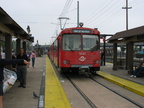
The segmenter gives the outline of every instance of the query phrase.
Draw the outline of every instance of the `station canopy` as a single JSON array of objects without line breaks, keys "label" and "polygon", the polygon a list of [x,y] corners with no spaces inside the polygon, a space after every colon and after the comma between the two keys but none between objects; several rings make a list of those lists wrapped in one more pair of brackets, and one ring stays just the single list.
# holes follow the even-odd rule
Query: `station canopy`
[{"label": "station canopy", "polygon": [[115,35],[108,39],[109,43],[117,43],[121,42],[126,43],[131,41],[134,42],[140,42],[144,41],[144,26],[140,26],[140,27],[135,28],[120,32],[117,32]]},{"label": "station canopy", "polygon": [[24,29],[20,27],[7,13],[0,7],[0,35],[4,35],[5,37],[6,34],[10,34],[12,36],[16,36],[16,37],[21,39],[25,39],[29,41],[31,41],[31,37],[27,32],[23,30]]}]

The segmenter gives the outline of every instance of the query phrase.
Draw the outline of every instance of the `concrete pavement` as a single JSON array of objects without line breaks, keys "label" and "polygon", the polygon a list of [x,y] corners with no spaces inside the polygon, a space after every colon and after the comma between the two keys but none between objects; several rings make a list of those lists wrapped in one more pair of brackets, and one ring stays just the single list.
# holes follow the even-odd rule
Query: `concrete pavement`
[{"label": "concrete pavement", "polygon": [[139,84],[144,85],[144,77],[134,78],[129,77],[132,76],[128,74],[128,70],[120,69],[116,70],[116,71],[112,69],[113,64],[111,63],[106,63],[106,66],[101,66],[100,72],[101,71],[102,71],[109,74],[122,78],[128,80]]},{"label": "concrete pavement", "polygon": [[37,108],[38,104],[38,99],[34,99],[33,96],[33,91],[37,94],[39,95],[40,87],[41,83],[42,75],[45,70],[45,61],[46,57],[44,56],[42,57],[37,57],[36,59],[35,68],[32,68],[31,64],[29,69],[28,67],[27,76],[27,83],[26,88],[18,88],[19,82],[16,82],[14,86],[6,93],[5,93],[3,98],[4,108]]}]

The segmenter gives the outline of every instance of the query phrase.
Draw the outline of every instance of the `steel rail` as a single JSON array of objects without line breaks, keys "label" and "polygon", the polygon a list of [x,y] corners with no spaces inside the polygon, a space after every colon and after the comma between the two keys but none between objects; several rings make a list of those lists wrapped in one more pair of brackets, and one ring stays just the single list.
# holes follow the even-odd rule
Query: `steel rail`
[{"label": "steel rail", "polygon": [[132,103],[140,108],[143,108],[143,106],[142,106],[130,99],[126,97],[115,91],[105,85],[101,83],[95,79],[91,77],[90,78],[90,79],[97,83],[101,85],[107,89],[118,95],[123,98]]},{"label": "steel rail", "polygon": [[91,107],[92,108],[97,108],[95,104],[87,97],[77,85],[72,81],[68,75],[65,75],[66,77],[74,87],[81,95]]}]

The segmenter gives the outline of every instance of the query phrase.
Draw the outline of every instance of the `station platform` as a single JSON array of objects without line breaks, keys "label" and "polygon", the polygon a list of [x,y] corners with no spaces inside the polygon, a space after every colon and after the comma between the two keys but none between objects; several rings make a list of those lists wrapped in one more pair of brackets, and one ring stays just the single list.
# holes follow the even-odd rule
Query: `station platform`
[{"label": "station platform", "polygon": [[144,77],[135,78],[131,78],[127,71],[128,70],[122,70],[120,69],[116,71],[112,70],[112,68],[113,64],[111,63],[106,63],[106,66],[101,66],[101,70],[97,72],[98,75],[104,78],[109,81],[111,81],[111,82],[116,84],[124,88],[129,90],[142,96],[144,96]]},{"label": "station platform", "polygon": [[32,68],[31,63],[29,68],[27,68],[27,81],[26,88],[18,87],[19,83],[20,82],[15,82],[14,86],[7,92],[6,92],[3,97],[3,101],[4,107],[2,108],[37,108],[39,99],[33,97],[33,92],[35,92],[39,97],[41,82],[42,78],[44,72],[45,74],[45,65],[46,61],[45,56],[42,57],[37,57],[35,63],[36,61],[35,66],[35,68]]},{"label": "station platform", "polygon": [[[44,56],[42,57],[37,57],[36,59],[36,63],[35,68],[32,68],[31,65],[29,69],[28,67],[27,79],[27,83],[26,88],[18,88],[19,82],[16,82],[14,86],[5,94],[3,98],[4,108],[49,108],[70,108],[72,107],[65,93],[60,81],[59,80],[56,74],[48,57]],[[144,96],[144,77],[138,78],[131,78],[127,71],[128,70],[121,70],[113,71],[112,68],[112,64],[108,63],[107,62],[106,66],[101,66],[101,71],[98,72],[99,75],[104,78],[118,85],[138,94],[142,96]],[[40,101],[38,100],[40,99],[36,99],[33,97],[33,93],[34,91],[37,95],[41,96],[40,94],[41,88],[41,84],[43,76],[45,76],[44,82],[45,80],[44,88],[45,89],[41,91],[44,92],[43,97],[43,103],[40,103],[44,106],[42,107],[38,107]]]},{"label": "station platform", "polygon": [[59,79],[58,79],[54,69],[53,68],[51,63],[49,59],[47,57],[46,60],[46,72],[45,87],[45,108],[71,108],[71,106],[69,101],[60,82]]},{"label": "station platform", "polygon": [[[50,61],[47,56],[42,56],[44,57],[37,57],[36,60],[35,68],[32,68],[30,64],[30,67],[27,71],[27,81],[26,88],[18,88],[19,82],[16,82],[12,88],[7,92],[4,94],[3,99],[4,108],[71,108],[71,106],[63,89],[61,83],[60,83],[56,74],[54,70]],[[34,98],[33,93],[34,92],[40,97],[38,98]],[[44,76],[45,76],[44,81],[45,82],[42,82],[42,81]],[[42,83],[45,83],[44,84],[44,86],[42,88]],[[40,93],[43,92],[43,95]]]}]

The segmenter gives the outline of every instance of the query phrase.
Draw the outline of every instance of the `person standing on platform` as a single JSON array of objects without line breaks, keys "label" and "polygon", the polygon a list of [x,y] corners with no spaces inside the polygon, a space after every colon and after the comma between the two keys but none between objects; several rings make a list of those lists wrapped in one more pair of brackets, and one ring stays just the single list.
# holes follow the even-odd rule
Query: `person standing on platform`
[{"label": "person standing on platform", "polygon": [[3,71],[5,66],[8,65],[14,65],[24,63],[25,65],[29,65],[29,62],[25,61],[27,60],[19,59],[13,59],[15,60],[7,59],[0,59],[0,108],[3,108],[3,104],[2,100],[3,94],[3,85],[4,75]]},{"label": "person standing on platform", "polygon": [[[16,68],[16,64],[13,64],[12,67],[12,71],[16,72]],[[12,58],[12,59],[16,59],[15,55],[13,53]],[[16,73],[16,74],[17,74],[18,73]]]},{"label": "person standing on platform", "polygon": [[[20,85],[17,87],[21,87],[26,88],[26,82],[27,70],[27,66],[23,63],[19,64],[18,63],[17,70],[18,78],[20,82]],[[27,56],[24,52],[24,49],[22,49],[21,48],[20,53],[21,54],[17,55],[17,59],[24,59],[24,60],[28,61],[28,57]]]},{"label": "person standing on platform", "polygon": [[32,66],[34,69],[36,55],[34,51],[32,51],[31,56],[32,62]]},{"label": "person standing on platform", "polygon": [[103,66],[104,60],[104,51],[102,51],[101,54],[101,66]]}]

